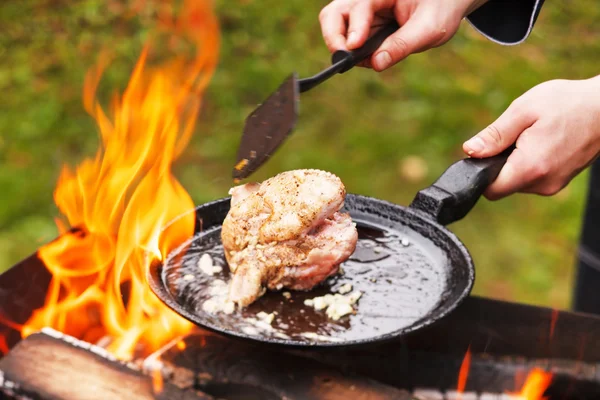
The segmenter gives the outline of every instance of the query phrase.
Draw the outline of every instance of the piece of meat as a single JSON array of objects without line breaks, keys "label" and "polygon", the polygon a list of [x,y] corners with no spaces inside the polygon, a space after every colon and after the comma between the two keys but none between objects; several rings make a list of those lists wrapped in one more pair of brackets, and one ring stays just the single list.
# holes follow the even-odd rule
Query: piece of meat
[{"label": "piece of meat", "polygon": [[358,238],[356,226],[349,215],[339,212],[344,203],[346,193],[344,185],[338,177],[328,172],[310,169],[284,172],[261,183],[251,183],[231,188],[231,208],[223,223],[221,236],[230,270],[233,274],[229,299],[241,306],[247,306],[263,294],[266,289],[279,290],[285,287],[294,290],[309,290],[337,272],[341,263],[348,259],[355,249]]}]

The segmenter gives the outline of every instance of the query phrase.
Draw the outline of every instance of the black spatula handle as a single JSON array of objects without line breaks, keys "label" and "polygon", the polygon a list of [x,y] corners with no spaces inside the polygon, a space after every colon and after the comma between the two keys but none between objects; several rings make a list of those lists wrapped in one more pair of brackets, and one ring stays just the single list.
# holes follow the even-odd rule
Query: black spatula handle
[{"label": "black spatula handle", "polygon": [[332,56],[332,65],[343,61],[344,65],[339,74],[347,71],[365,59],[377,50],[384,40],[399,29],[399,24],[395,21],[393,21],[376,32],[373,36],[368,39],[363,46],[352,51],[342,50],[336,51]]}]

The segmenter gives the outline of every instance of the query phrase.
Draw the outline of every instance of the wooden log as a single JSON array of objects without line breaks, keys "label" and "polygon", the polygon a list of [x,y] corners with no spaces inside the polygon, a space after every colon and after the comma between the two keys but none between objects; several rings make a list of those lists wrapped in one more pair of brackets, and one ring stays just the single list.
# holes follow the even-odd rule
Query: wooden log
[{"label": "wooden log", "polygon": [[211,396],[192,390],[182,390],[167,382],[163,382],[157,390],[150,376],[144,374],[132,364],[120,362],[101,348],[48,329],[32,335],[17,344],[0,362],[0,398],[2,393],[10,398],[22,398],[48,400],[96,400],[117,399],[140,400],[213,400]]},{"label": "wooden log", "polygon": [[236,388],[250,392],[258,388],[260,394],[256,399],[319,400],[382,400],[386,399],[403,400],[416,399],[409,392],[380,383],[372,379],[343,372],[334,366],[326,366],[316,361],[283,353],[280,348],[268,349],[245,342],[227,339],[216,335],[192,335],[183,339],[183,344],[173,344],[145,362],[144,368],[148,371],[158,368],[165,370],[170,368],[173,372],[169,378],[177,381],[182,379],[177,374],[185,374],[188,382],[192,382],[202,390],[216,397],[232,398],[231,391]]},{"label": "wooden log", "polygon": [[46,298],[47,289],[52,277],[36,252],[0,275],[0,334],[10,349],[21,340],[20,330],[15,325],[23,324],[29,319],[33,311],[43,306]]}]

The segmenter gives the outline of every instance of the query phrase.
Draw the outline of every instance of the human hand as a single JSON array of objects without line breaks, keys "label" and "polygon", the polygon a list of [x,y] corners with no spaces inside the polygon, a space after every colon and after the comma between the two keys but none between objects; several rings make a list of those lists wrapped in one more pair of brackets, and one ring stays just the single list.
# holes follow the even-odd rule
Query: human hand
[{"label": "human hand", "polygon": [[334,0],[321,10],[319,18],[325,43],[332,53],[338,50],[353,50],[362,46],[377,28],[395,18],[401,28],[385,40],[372,56],[359,64],[380,71],[387,69],[410,55],[444,44],[456,33],[462,19],[488,0]]},{"label": "human hand", "polygon": [[470,156],[480,158],[493,156],[502,152],[516,141],[516,148],[511,154],[496,180],[488,188],[484,194],[489,200],[496,200],[517,192],[537,194],[547,196],[555,194],[567,185],[576,175],[592,163],[600,153],[600,76],[585,80],[554,80],[543,83],[533,88],[514,101],[498,119],[463,145],[463,150]]}]

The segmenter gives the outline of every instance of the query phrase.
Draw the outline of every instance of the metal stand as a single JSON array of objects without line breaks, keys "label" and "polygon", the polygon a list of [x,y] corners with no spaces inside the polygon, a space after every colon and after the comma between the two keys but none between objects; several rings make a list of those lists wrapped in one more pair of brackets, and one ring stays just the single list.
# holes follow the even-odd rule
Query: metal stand
[{"label": "metal stand", "polygon": [[573,306],[574,310],[589,313],[600,314],[600,158],[592,164],[589,185],[586,207],[584,215],[582,231],[578,253],[576,279]]}]

